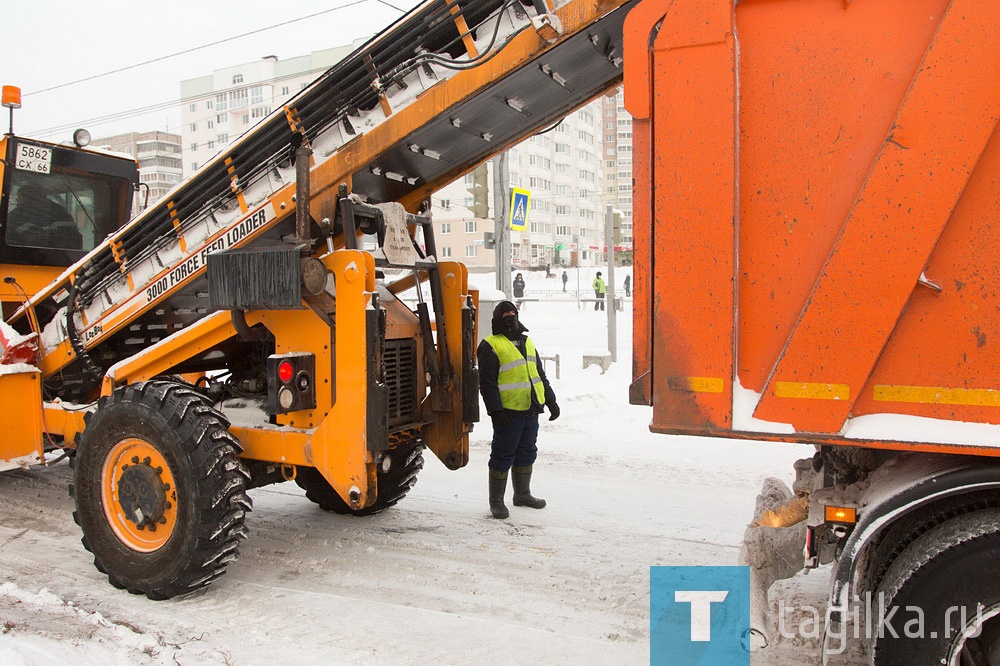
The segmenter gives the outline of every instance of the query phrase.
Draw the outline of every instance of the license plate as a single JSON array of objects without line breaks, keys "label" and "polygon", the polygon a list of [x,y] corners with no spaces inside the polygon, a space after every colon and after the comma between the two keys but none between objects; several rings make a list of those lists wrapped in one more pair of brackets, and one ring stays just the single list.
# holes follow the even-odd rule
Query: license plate
[{"label": "license plate", "polygon": [[49,174],[52,157],[52,149],[26,144],[18,144],[16,151],[15,164],[18,169],[39,173]]}]

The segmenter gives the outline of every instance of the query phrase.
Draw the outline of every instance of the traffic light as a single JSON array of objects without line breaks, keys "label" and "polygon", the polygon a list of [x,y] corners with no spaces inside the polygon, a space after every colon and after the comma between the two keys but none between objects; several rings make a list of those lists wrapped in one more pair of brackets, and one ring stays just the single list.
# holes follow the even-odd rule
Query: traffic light
[{"label": "traffic light", "polygon": [[472,196],[472,204],[470,208],[475,218],[484,219],[489,219],[489,180],[488,168],[486,163],[482,163],[472,171],[472,185],[466,189]]}]

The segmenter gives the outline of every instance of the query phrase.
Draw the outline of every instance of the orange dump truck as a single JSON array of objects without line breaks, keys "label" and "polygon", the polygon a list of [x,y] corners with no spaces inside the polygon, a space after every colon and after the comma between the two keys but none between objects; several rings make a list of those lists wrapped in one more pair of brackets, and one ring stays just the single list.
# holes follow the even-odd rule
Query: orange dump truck
[{"label": "orange dump truck", "polygon": [[[996,663],[1000,643],[1000,391],[1000,245],[995,241],[1000,214],[1000,4],[975,0],[799,1],[647,0],[631,12],[625,24],[625,106],[634,117],[635,310],[633,403],[652,405],[654,432],[812,443],[818,453],[799,467],[793,493],[773,485],[747,536],[746,554],[758,592],[803,568],[834,562],[827,633],[850,620],[853,604],[868,591],[885,602],[900,635],[871,639],[870,656],[876,664]],[[922,637],[907,638],[899,629],[922,612]],[[755,608],[756,630],[767,636],[767,619]]]}]

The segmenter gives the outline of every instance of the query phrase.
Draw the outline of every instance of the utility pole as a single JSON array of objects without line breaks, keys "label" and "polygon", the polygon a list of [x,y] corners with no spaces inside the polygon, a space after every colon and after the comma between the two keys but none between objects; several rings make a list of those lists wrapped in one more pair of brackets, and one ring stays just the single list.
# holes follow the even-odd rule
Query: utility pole
[{"label": "utility pole", "polygon": [[510,229],[508,223],[508,209],[510,197],[508,156],[506,150],[492,158],[494,169],[493,168],[495,227],[496,287],[505,294],[508,300],[512,300],[511,259],[512,255]]},{"label": "utility pole", "polygon": [[615,292],[614,261],[614,239],[613,235],[614,221],[614,209],[612,204],[608,203],[606,208],[605,225],[605,240],[607,251],[608,266],[607,273],[608,277],[607,284],[606,302],[608,323],[608,349],[610,353],[612,362],[617,362],[617,312]]}]

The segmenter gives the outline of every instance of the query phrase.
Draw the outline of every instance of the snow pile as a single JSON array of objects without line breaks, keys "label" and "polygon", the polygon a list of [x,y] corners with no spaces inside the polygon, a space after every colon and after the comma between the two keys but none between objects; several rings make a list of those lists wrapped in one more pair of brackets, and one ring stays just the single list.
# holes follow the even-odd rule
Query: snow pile
[{"label": "snow pile", "polygon": [[[87,653],[89,663],[128,664],[146,660],[157,655],[162,647],[157,639],[144,633],[129,623],[111,621],[98,612],[89,612],[76,607],[45,588],[36,593],[30,592],[11,582],[0,583],[0,607],[17,609],[2,614],[9,618],[0,628],[0,663],[20,665],[72,666],[79,663],[80,654]],[[42,630],[37,638],[10,634],[20,629],[18,619],[25,616],[47,616],[51,630]],[[74,637],[67,641],[61,634],[65,626],[79,626],[90,636],[84,642]]]}]

